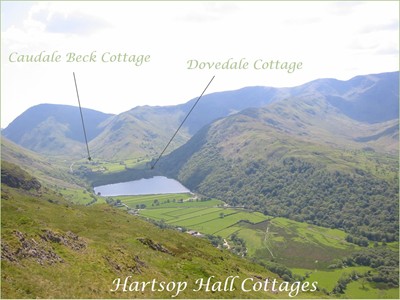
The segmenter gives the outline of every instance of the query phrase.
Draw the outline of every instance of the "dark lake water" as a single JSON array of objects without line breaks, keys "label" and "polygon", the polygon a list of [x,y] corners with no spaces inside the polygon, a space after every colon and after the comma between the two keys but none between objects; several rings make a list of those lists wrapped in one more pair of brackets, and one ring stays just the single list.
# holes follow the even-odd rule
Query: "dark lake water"
[{"label": "dark lake water", "polygon": [[96,195],[99,191],[102,196],[110,196],[133,195],[162,194],[175,193],[184,193],[191,192],[187,188],[177,181],[163,176],[156,176],[149,179],[143,179],[127,182],[118,183],[99,186],[94,188]]}]

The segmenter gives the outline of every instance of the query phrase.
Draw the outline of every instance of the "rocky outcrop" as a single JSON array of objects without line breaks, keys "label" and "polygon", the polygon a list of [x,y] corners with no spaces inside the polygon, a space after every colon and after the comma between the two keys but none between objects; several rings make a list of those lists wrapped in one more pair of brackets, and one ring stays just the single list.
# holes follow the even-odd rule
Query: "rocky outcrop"
[{"label": "rocky outcrop", "polygon": [[15,231],[14,234],[20,242],[20,246],[17,250],[13,251],[9,245],[2,243],[2,251],[1,256],[2,260],[6,260],[12,262],[17,262],[23,259],[27,259],[31,258],[41,265],[50,264],[60,263],[64,262],[63,259],[54,252],[53,249],[44,243],[36,241],[34,238],[28,238],[26,235],[19,231]]},{"label": "rocky outcrop", "polygon": [[6,242],[2,241],[1,246],[1,260],[3,261],[16,262],[17,260],[14,253],[11,249],[9,245]]},{"label": "rocky outcrop", "polygon": [[136,255],[134,258],[134,260],[136,264],[132,271],[135,272],[142,273],[141,270],[141,268],[146,267],[147,267],[147,266],[144,261],[141,261],[139,257]]},{"label": "rocky outcrop", "polygon": [[165,253],[172,255],[174,255],[171,251],[166,248],[161,244],[160,243],[156,243],[152,240],[148,238],[137,238],[137,240],[141,242],[143,244],[148,246],[153,250]]},{"label": "rocky outcrop", "polygon": [[136,254],[132,259],[132,255],[130,251],[127,251],[120,248],[111,248],[108,252],[113,253],[119,252],[117,255],[109,256],[102,256],[107,261],[108,265],[112,268],[112,270],[116,272],[125,273],[142,274],[142,269],[147,267],[146,263],[143,261]]},{"label": "rocky outcrop", "polygon": [[80,251],[86,248],[87,244],[84,240],[75,234],[73,232],[69,231],[64,234],[62,234],[56,233],[50,230],[43,230],[42,229],[43,233],[41,237],[44,241],[56,243],[65,245],[67,247],[75,251]]},{"label": "rocky outcrop", "polygon": [[87,243],[81,238],[75,234],[69,231],[65,234],[55,233],[52,231],[47,229],[42,231],[44,234],[40,235],[40,239],[36,240],[34,238],[30,238],[25,234],[17,230],[14,233],[20,244],[15,251],[10,245],[3,241],[1,247],[1,259],[7,261],[17,263],[23,259],[32,259],[42,265],[48,264],[63,263],[64,261],[54,250],[51,243],[56,243],[61,244],[75,251],[82,251],[87,247]]},{"label": "rocky outcrop", "polygon": [[112,258],[109,256],[105,256],[103,257],[114,271],[122,273],[127,272],[135,274],[142,274],[142,269],[147,267],[145,263],[146,262],[141,261],[139,257],[136,254],[132,260],[132,258],[128,259],[123,256],[121,257],[119,256],[120,259],[117,262],[116,258]]}]

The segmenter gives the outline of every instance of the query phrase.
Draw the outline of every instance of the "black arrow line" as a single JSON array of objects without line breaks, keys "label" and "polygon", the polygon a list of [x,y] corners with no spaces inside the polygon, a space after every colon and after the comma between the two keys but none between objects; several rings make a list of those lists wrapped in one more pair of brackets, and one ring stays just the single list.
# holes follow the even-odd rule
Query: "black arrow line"
[{"label": "black arrow line", "polygon": [[151,169],[155,169],[154,168],[166,150],[182,126],[193,110],[199,101],[202,97],[205,92],[208,88],[211,83],[215,77],[215,75],[214,75],[209,82],[203,91],[194,104],[180,125],[163,150],[155,162],[151,167]]},{"label": "black arrow line", "polygon": [[86,145],[88,156],[88,160],[91,161],[91,158],[88,143],[85,126],[83,116],[80,100],[78,90],[75,74],[73,71],[73,74],[75,85],[78,102],[80,111],[80,113],[82,124]]}]

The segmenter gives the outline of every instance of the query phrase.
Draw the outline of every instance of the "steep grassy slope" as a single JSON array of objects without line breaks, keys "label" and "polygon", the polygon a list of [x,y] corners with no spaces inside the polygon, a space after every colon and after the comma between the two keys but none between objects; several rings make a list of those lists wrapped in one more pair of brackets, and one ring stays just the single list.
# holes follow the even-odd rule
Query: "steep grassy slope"
[{"label": "steep grassy slope", "polygon": [[1,145],[1,155],[2,163],[7,163],[7,162],[15,164],[39,179],[44,187],[53,189],[71,201],[76,203],[85,204],[97,201],[96,197],[91,194],[89,185],[80,178],[74,175],[71,171],[75,168],[74,165],[76,161],[59,159],[52,157],[46,157],[32,151],[23,148],[3,137],[2,136]]},{"label": "steep grassy slope", "polygon": [[[216,122],[198,132],[188,143],[173,152],[160,163],[159,167],[165,174],[176,177],[186,186],[203,194],[221,199],[231,204],[240,204],[276,216],[282,216],[323,226],[344,229],[355,234],[365,236],[373,240],[390,240],[397,239],[398,227],[398,161],[397,157],[372,151],[373,147],[378,151],[399,151],[395,145],[398,141],[392,136],[386,137],[390,143],[383,145],[356,142],[354,137],[372,134],[378,130],[375,124],[370,125],[352,120],[340,113],[332,113],[335,108],[322,98],[304,99],[298,98],[279,102],[262,109],[249,109]],[[394,125],[389,122],[385,127],[389,128]]]},{"label": "steep grassy slope", "polygon": [[[252,264],[229,253],[213,247],[208,241],[170,230],[163,230],[121,211],[105,205],[98,205],[90,207],[77,207],[64,200],[56,193],[46,188],[35,189],[25,185],[18,189],[2,184],[2,214],[1,218],[2,232],[2,280],[1,289],[3,298],[124,298],[128,297],[149,298],[169,298],[177,293],[173,291],[151,291],[150,285],[143,291],[122,291],[121,286],[118,291],[113,292],[118,277],[123,281],[129,276],[128,285],[134,281],[149,282],[154,279],[158,282],[187,282],[187,288],[180,293],[178,298],[288,298],[287,292],[245,292],[240,289],[240,282],[247,278],[277,278],[277,276],[259,266]],[[223,281],[230,275],[241,277],[235,285],[235,291],[192,291],[197,287],[194,280],[216,276],[211,279],[212,283]],[[32,177],[14,165],[4,163],[4,172],[21,182],[32,181]],[[319,292],[300,294],[300,297],[320,297]]]},{"label": "steep grassy slope", "polygon": [[18,165],[22,168],[41,180],[45,185],[52,186],[58,186],[61,188],[77,188],[82,186],[82,181],[71,175],[69,165],[74,161],[65,161],[54,159],[50,157],[46,157],[32,151],[25,149],[14,143],[6,138],[2,137],[1,142],[1,160],[9,162]]}]

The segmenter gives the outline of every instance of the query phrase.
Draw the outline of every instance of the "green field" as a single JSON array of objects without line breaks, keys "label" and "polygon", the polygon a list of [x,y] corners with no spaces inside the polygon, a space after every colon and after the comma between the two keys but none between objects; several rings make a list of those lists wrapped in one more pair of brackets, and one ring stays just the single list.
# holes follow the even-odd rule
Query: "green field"
[{"label": "green field", "polygon": [[331,263],[333,259],[343,257],[360,248],[345,241],[346,232],[338,230],[325,228],[305,223],[298,222],[282,218],[270,218],[272,219],[254,224],[241,223],[237,230],[238,235],[245,240],[249,255],[256,258],[261,261],[275,261],[291,268],[298,268],[326,270]]},{"label": "green field", "polygon": [[139,168],[145,164],[146,160],[143,156],[131,159],[123,160],[117,162],[113,161],[106,161],[95,159],[90,162],[84,161],[85,160],[80,161],[75,164],[74,168],[79,168],[79,166],[84,166],[90,169],[94,172],[98,172],[104,174],[116,173],[121,172],[129,168]]},{"label": "green field", "polygon": [[[226,230],[241,221],[246,221],[254,223],[265,221],[267,217],[260,213],[254,212],[250,212],[238,209],[226,208],[222,208],[214,206],[209,207],[199,206],[196,207],[197,202],[193,202],[191,208],[188,203],[181,203],[182,207],[179,207],[180,203],[176,203],[174,207],[169,207],[146,209],[140,211],[140,215],[157,220],[163,220],[169,224],[199,231],[200,233],[219,235],[226,238],[235,231]],[[217,202],[211,200],[209,205],[217,203]]]},{"label": "green field", "polygon": [[374,287],[371,283],[367,282],[365,283],[359,280],[358,281],[354,281],[348,284],[346,290],[345,294],[346,298],[355,299],[399,299],[399,289],[395,288],[389,289],[378,289]]},{"label": "green field", "polygon": [[[136,205],[145,204],[147,208],[151,208],[153,205],[155,208],[166,207],[172,207],[178,203],[176,202],[182,201],[186,201],[193,196],[188,193],[183,194],[162,194],[150,195],[128,196],[122,196],[112,197],[115,199],[119,199],[125,204],[135,209]],[[158,206],[155,205],[155,201],[158,201]]]},{"label": "green field", "polygon": [[[373,269],[369,267],[358,266],[356,267],[350,267],[328,271],[301,269],[291,269],[295,274],[304,275],[308,274],[307,280],[311,282],[317,281],[319,289],[324,289],[329,292],[331,292],[341,277],[349,274],[354,271],[360,274],[362,274],[368,271],[373,271]],[[387,289],[380,289],[376,287],[376,284],[369,282],[362,278],[348,283],[345,292],[342,298],[355,299],[397,299],[399,295],[399,291],[397,288]]]},{"label": "green field", "polygon": [[[246,242],[247,256],[264,263],[277,262],[291,269],[294,274],[306,276],[309,282],[317,281],[320,289],[331,292],[340,278],[353,271],[363,274],[369,270],[374,270],[369,267],[352,267],[331,270],[327,267],[332,264],[335,259],[343,258],[363,248],[345,241],[347,235],[344,231],[326,228],[282,218],[275,218],[240,208],[224,207],[224,202],[216,199],[205,201],[194,200],[194,196],[190,194],[173,194],[169,195],[156,195],[115,197],[134,209],[139,204],[145,204],[147,208],[138,210],[141,216],[156,220],[162,220],[170,225],[198,231],[202,233],[216,235],[229,240],[231,235],[235,233]],[[370,298],[367,294],[377,298],[396,298],[399,289],[380,289],[361,279],[349,283],[343,298]],[[395,248],[399,243],[388,243],[388,247]],[[153,201],[157,200],[157,204]]]},{"label": "green field", "polygon": [[201,200],[191,194],[164,194],[160,195],[120,196],[113,198],[121,201],[128,206],[132,208],[137,208],[137,205],[145,204],[146,209],[140,209],[140,215],[156,220],[163,220],[171,225],[177,226],[199,231],[202,233],[219,235],[226,238],[240,228],[233,226],[241,221],[245,221],[253,223],[257,223],[265,221],[269,218],[258,212],[252,212],[236,208],[223,208],[224,202],[216,199]]},{"label": "green field", "polygon": [[205,234],[212,234],[227,238],[235,232],[239,237],[245,240],[249,256],[256,258],[261,261],[274,261],[285,265],[291,268],[299,268],[325,270],[331,264],[333,259],[343,257],[361,248],[345,241],[346,233],[336,229],[330,229],[282,218],[273,218],[258,212],[253,212],[239,208],[223,207],[223,202],[216,199],[205,201],[194,200],[194,196],[190,194],[172,194],[166,195],[128,196],[115,197],[130,207],[135,208],[141,204],[145,204],[146,208],[140,210],[140,215],[155,220],[162,220],[171,225],[198,231]]},{"label": "green field", "polygon": [[223,202],[216,199],[205,201],[200,201],[190,194],[169,194],[165,195],[125,196],[114,198],[120,200],[131,208],[135,208],[143,203],[147,207],[139,211],[141,216],[156,220],[162,220],[171,225],[198,231],[205,234],[219,235],[224,238],[229,238],[233,233],[237,233],[239,237],[245,240],[249,256],[267,262],[272,260],[291,268],[299,268],[325,270],[331,264],[333,259],[344,257],[361,248],[345,241],[346,233],[336,229],[330,229],[282,218],[273,218],[258,212],[253,212],[239,208],[223,207]]},{"label": "green field", "polygon": [[309,274],[308,280],[312,282],[317,280],[319,288],[323,288],[330,292],[331,292],[335,286],[337,282],[341,277],[351,273],[353,270],[361,274],[365,273],[370,270],[374,270],[369,267],[359,266],[356,267],[349,267],[340,269],[336,269],[327,271],[318,270],[300,269],[292,269],[293,272],[300,275],[304,275]]}]

